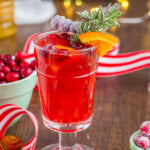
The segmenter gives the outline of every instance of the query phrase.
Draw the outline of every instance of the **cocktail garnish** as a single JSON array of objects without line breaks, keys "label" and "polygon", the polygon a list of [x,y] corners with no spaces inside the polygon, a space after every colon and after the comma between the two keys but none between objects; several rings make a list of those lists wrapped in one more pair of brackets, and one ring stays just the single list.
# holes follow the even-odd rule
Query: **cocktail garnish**
[{"label": "cocktail garnish", "polygon": [[87,43],[93,46],[96,46],[97,52],[99,56],[103,56],[105,54],[110,50],[117,44],[118,40],[117,38],[112,35],[104,33],[113,26],[119,26],[119,23],[117,22],[117,18],[121,16],[122,13],[119,10],[119,6],[116,2],[114,5],[108,5],[108,7],[104,9],[100,4],[99,9],[95,10],[96,11],[89,12],[86,10],[82,12],[77,12],[77,13],[80,17],[78,21],[73,21],[69,19],[65,19],[65,18],[66,17],[57,15],[52,18],[51,21],[51,26],[53,29],[57,29],[61,31],[70,32],[74,33],[73,34],[71,40],[72,43],[77,43],[81,42],[85,44],[87,44]]},{"label": "cocktail garnish", "polygon": [[112,49],[114,45],[116,45],[118,42],[118,38],[117,38],[114,36],[113,35],[100,32],[88,32],[86,33],[80,34],[79,37],[80,41],[96,47],[97,54],[100,56],[101,56],[105,55],[108,51]]}]

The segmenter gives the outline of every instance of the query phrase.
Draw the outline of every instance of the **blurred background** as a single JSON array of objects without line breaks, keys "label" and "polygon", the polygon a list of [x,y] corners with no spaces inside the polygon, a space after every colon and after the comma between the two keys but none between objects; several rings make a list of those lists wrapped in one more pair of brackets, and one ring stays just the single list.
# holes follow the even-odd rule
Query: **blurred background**
[{"label": "blurred background", "polygon": [[[82,11],[86,9],[92,11],[96,9],[100,5],[106,6],[110,3],[118,2],[121,8],[121,11],[125,14],[121,17],[127,19],[125,20],[120,20],[122,31],[123,32],[119,32],[120,28],[115,27],[111,29],[111,32],[117,35],[124,34],[122,37],[121,42],[128,42],[129,38],[124,31],[131,31],[138,30],[136,37],[137,39],[140,32],[140,30],[147,30],[144,35],[139,35],[141,36],[142,41],[144,37],[144,45],[138,46],[145,49],[150,47],[149,43],[150,27],[150,23],[148,19],[150,15],[150,0],[138,0],[140,1],[134,0],[93,0],[95,1],[87,0],[0,0],[0,53],[9,53],[14,54],[17,50],[22,50],[25,42],[30,35],[36,33],[50,30],[50,21],[51,17],[57,14],[66,16],[66,18],[70,18],[74,20],[78,19],[78,16],[76,14],[77,11]],[[134,44],[137,41],[133,39],[133,45],[130,46],[130,50],[134,50]],[[144,26],[140,26],[144,21]],[[131,20],[127,20],[128,18]],[[122,29],[125,28],[125,30]]]}]

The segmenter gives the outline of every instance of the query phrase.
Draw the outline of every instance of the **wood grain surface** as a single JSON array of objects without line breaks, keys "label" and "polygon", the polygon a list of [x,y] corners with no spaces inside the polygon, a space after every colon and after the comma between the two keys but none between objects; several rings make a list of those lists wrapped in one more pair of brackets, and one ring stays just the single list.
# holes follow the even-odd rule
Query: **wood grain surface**
[{"label": "wood grain surface", "polygon": [[[95,97],[94,110],[94,116],[92,125],[86,130],[79,133],[77,137],[77,142],[85,144],[90,146],[94,148],[94,150],[129,150],[129,138],[131,134],[137,130],[142,121],[146,120],[150,120],[150,94],[147,90],[148,82],[150,82],[150,68],[145,69],[128,74],[120,76],[116,76],[107,78],[97,78],[96,85]],[[119,37],[121,41],[120,53],[130,52],[145,49],[150,50],[150,20],[140,24],[121,24],[121,27],[112,32]],[[28,36],[32,34],[37,32],[41,32],[50,30],[49,21],[42,24],[34,25],[29,25],[17,26],[17,32],[15,36],[5,39],[0,41],[0,53],[4,54],[9,53],[14,55],[17,50],[22,50],[26,40]],[[35,114],[38,120],[39,124],[39,131],[38,140],[36,145],[36,149],[40,149],[45,146],[49,144],[58,143],[58,134],[49,130],[43,125],[41,117],[41,113],[39,93],[38,92],[34,92],[28,109]],[[81,11],[85,9],[89,9],[96,6],[100,4],[106,5],[110,2],[114,2],[116,1],[106,0],[98,1],[83,0],[83,4],[82,7],[78,7],[72,2],[72,9],[69,11],[73,11],[71,16],[63,6],[63,1],[56,0],[54,3],[57,10],[57,14],[69,16],[67,17],[75,19],[77,18],[75,11]],[[18,136],[25,142],[34,134],[33,126],[28,117],[24,116],[12,127],[7,130],[7,134],[14,134]],[[147,6],[147,0],[131,0],[129,8],[124,15],[126,17],[137,17],[141,16],[148,11]]]}]

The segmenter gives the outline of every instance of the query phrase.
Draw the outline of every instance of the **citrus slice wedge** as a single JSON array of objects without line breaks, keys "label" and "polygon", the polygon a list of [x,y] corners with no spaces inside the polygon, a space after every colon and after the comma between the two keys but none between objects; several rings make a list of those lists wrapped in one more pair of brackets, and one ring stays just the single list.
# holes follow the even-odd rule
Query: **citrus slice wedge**
[{"label": "citrus slice wedge", "polygon": [[87,33],[80,34],[79,37],[80,41],[86,44],[88,44],[96,47],[97,54],[100,56],[103,56],[104,55],[109,51],[119,42],[117,37],[114,36],[110,34],[98,32],[85,32]]},{"label": "citrus slice wedge", "polygon": [[55,45],[56,49],[61,50],[59,49],[64,49],[69,51],[71,54],[75,54],[76,53],[75,49],[74,49],[70,47],[59,45]]}]

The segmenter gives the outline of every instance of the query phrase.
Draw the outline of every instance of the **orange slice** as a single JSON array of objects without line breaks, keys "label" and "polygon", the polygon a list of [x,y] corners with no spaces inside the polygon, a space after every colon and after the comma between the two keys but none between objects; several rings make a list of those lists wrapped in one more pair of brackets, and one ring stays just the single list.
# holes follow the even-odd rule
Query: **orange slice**
[{"label": "orange slice", "polygon": [[104,55],[114,47],[118,42],[118,38],[110,34],[103,33],[99,32],[87,32],[79,35],[79,40],[80,38],[81,42],[86,43],[88,44],[96,47],[97,53],[99,56],[103,56]]},{"label": "orange slice", "polygon": [[76,53],[75,49],[74,49],[70,47],[59,45],[55,45],[56,49],[60,50],[58,49],[64,49],[69,51],[70,53],[75,54]]}]

